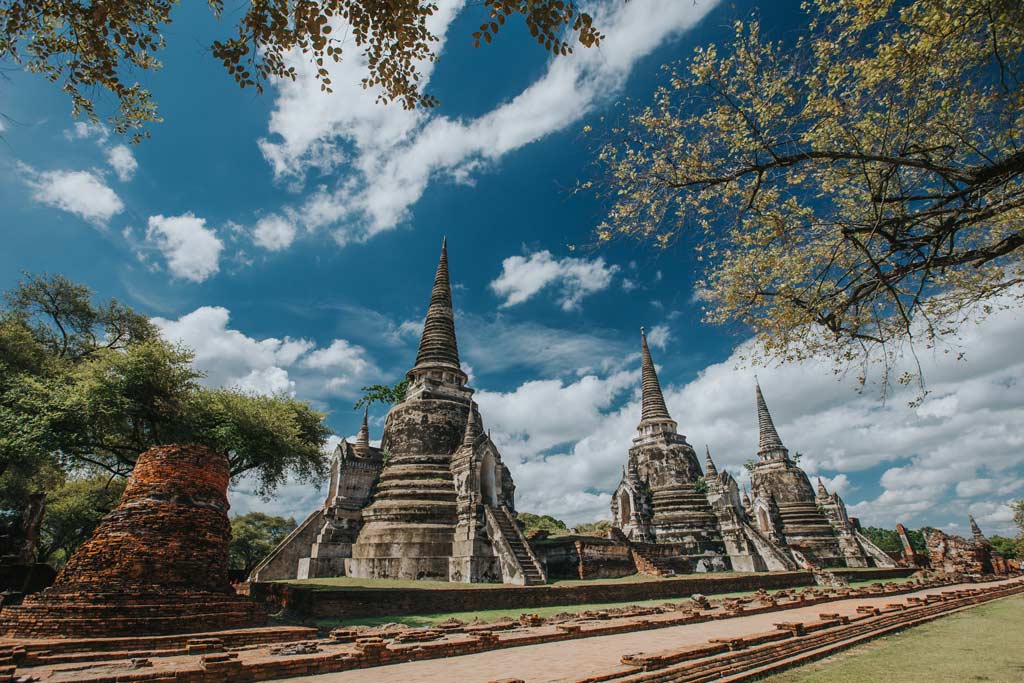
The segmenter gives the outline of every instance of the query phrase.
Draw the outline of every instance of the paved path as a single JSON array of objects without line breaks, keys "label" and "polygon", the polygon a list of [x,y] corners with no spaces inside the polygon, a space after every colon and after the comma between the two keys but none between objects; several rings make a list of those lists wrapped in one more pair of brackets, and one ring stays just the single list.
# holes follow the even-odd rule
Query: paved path
[{"label": "paved path", "polygon": [[407,663],[290,679],[285,683],[486,683],[497,679],[516,678],[532,683],[572,680],[620,668],[621,655],[643,651],[651,652],[705,642],[711,638],[740,636],[774,629],[772,624],[784,621],[809,621],[817,619],[820,613],[856,614],[856,607],[863,605],[882,607],[886,604],[902,601],[911,596],[943,592],[961,587],[972,588],[974,583],[960,586],[947,586],[906,594],[844,600],[775,612],[658,629],[496,650],[477,654]]}]

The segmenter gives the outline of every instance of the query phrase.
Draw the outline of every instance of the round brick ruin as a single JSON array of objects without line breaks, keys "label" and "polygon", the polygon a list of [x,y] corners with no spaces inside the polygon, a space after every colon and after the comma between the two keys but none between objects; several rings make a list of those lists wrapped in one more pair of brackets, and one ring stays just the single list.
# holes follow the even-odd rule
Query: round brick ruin
[{"label": "round brick ruin", "polygon": [[81,637],[185,633],[264,625],[267,616],[255,602],[237,595],[228,581],[228,546],[230,539],[227,492],[230,475],[227,457],[206,447],[173,445],[151,449],[140,456],[118,506],[102,520],[90,539],[74,553],[50,588],[0,612],[0,632],[10,637]]}]

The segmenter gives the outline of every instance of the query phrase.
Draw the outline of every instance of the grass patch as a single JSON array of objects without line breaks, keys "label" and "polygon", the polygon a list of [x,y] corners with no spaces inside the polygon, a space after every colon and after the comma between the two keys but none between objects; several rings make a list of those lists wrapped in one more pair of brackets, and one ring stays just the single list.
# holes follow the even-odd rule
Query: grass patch
[{"label": "grass patch", "polygon": [[[352,626],[356,625],[373,626],[394,623],[417,627],[429,627],[451,618],[455,618],[465,622],[470,622],[476,619],[487,622],[508,618],[517,618],[523,613],[537,614],[543,617],[549,617],[564,613],[576,614],[587,611],[612,609],[635,606],[655,606],[686,601],[689,597],[663,598],[642,601],[632,601],[612,603],[598,603],[537,607],[503,609],[465,612],[456,612],[375,617],[358,617],[340,620],[329,619],[316,621],[316,626],[328,628],[336,626]],[[745,591],[741,592],[717,593],[712,597],[718,598],[748,596],[756,591]],[[904,578],[877,582],[904,582]],[[851,583],[852,585],[876,583],[875,581]]]},{"label": "grass patch", "polygon": [[980,681],[991,683],[1019,683],[1024,680],[1024,596],[1013,596],[942,618],[891,636],[887,636],[808,665],[762,679],[762,683],[861,683],[865,681],[899,681],[903,683],[924,683]]}]

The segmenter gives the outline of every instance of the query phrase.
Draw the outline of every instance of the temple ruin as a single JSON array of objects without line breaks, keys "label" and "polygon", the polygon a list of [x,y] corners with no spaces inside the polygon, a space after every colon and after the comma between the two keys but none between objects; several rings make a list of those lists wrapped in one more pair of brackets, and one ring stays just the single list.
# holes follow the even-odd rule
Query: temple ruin
[{"label": "temple ruin", "polygon": [[484,431],[482,418],[459,360],[451,298],[447,245],[443,243],[415,363],[406,376],[409,383],[405,398],[391,408],[386,418],[380,449],[370,447],[366,415],[355,446],[342,441],[332,458],[330,485],[325,503],[253,570],[252,580],[345,575],[366,578],[421,579],[461,582],[545,583],[544,571],[516,523],[513,480],[490,436]]},{"label": "temple ruin", "polygon": [[[759,436],[758,456],[751,468],[752,497],[740,492],[730,473],[718,471],[707,448],[703,472],[695,453],[668,412],[643,327],[641,330],[642,414],[621,480],[612,497],[611,512],[614,528],[630,544],[672,546],[677,566],[692,571],[740,570],[757,571],[799,568],[807,562],[819,567],[892,567],[895,562],[861,534],[838,493],[829,493],[819,479],[816,491],[780,439],[759,384],[755,383]],[[672,562],[659,552],[663,564]]]},{"label": "temple ruin", "polygon": [[228,546],[230,538],[227,491],[230,474],[227,456],[204,447],[171,445],[152,449],[139,456],[118,506],[105,516],[88,541],[75,551],[50,588],[27,597],[21,605],[5,606],[0,614],[0,632],[9,637],[96,636],[170,634],[263,625],[268,617],[257,603],[237,595],[228,580]]},{"label": "temple ruin", "polygon": [[1015,570],[1005,558],[994,549],[990,541],[982,532],[973,517],[968,515],[972,535],[969,539],[954,535],[949,535],[938,529],[930,529],[925,533],[928,565],[931,569],[949,574],[963,574],[972,576],[993,575],[1006,575]]}]

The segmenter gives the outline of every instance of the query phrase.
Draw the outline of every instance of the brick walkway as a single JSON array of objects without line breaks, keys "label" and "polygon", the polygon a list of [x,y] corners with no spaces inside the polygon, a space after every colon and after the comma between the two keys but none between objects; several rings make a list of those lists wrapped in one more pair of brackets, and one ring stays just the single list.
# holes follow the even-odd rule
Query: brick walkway
[{"label": "brick walkway", "polygon": [[520,647],[450,658],[407,663],[322,675],[288,679],[286,683],[480,683],[506,678],[521,679],[529,683],[577,680],[592,675],[627,669],[620,664],[621,655],[645,651],[650,652],[704,642],[711,638],[734,637],[771,630],[774,624],[783,621],[812,621],[822,612],[855,615],[857,606],[881,606],[898,600],[961,588],[972,588],[972,583],[959,586],[946,586],[898,596],[853,599],[771,613],[631,633]]}]

